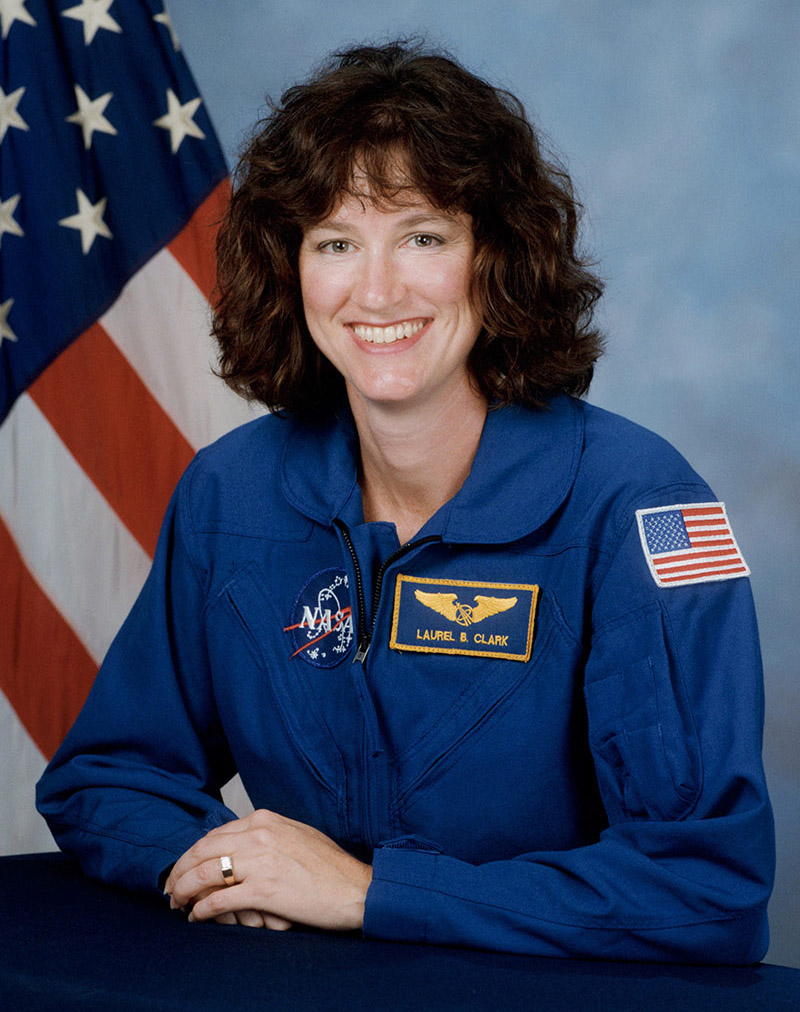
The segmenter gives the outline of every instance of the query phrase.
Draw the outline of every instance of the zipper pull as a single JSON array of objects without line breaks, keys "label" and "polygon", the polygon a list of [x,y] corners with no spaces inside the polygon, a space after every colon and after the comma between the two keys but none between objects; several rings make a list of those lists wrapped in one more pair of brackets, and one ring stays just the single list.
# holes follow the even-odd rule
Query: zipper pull
[{"label": "zipper pull", "polygon": [[360,662],[362,665],[368,653],[370,645],[370,638],[364,637],[361,641],[356,652],[353,663]]}]

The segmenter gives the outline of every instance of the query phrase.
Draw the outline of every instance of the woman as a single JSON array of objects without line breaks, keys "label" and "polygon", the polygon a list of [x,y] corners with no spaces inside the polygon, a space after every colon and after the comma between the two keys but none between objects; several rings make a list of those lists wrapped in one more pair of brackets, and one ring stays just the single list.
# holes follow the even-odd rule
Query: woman
[{"label": "woman", "polygon": [[[223,375],[238,391],[279,411],[230,434],[197,456],[172,499],[149,582],[111,649],[81,716],[41,781],[38,802],[62,848],[79,856],[87,873],[143,889],[161,888],[192,917],[280,929],[298,924],[543,955],[749,963],[763,957],[773,864],[772,823],[760,759],[763,686],[747,571],[721,504],[679,455],[658,437],[581,401],[601,346],[590,316],[601,287],[576,252],[576,207],[566,175],[546,162],[519,103],[442,56],[403,44],[353,49],[283,97],[246,152],[219,243],[219,300],[215,321]],[[218,790],[238,770],[257,811],[240,820],[222,804]]]}]

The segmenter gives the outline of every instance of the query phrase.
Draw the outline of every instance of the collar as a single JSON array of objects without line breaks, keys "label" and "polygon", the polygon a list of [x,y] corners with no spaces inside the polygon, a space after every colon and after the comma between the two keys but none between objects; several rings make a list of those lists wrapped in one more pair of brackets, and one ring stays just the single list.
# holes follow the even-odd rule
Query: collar
[{"label": "collar", "polygon": [[[546,523],[566,498],[575,480],[583,442],[583,413],[580,402],[564,395],[553,399],[545,409],[533,411],[513,405],[489,412],[471,470],[460,491],[426,525],[422,533],[440,535],[443,541],[454,543],[500,543],[518,540]],[[290,419],[281,468],[282,491],[289,502],[303,514],[328,527],[341,515],[357,490],[358,437],[350,411],[344,411],[334,422],[321,425]]]}]

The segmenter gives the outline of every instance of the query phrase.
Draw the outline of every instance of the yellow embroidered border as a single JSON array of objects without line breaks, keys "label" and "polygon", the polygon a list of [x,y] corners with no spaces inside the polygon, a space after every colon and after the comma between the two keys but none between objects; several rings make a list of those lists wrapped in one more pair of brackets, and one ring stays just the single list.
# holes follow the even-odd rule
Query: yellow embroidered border
[{"label": "yellow embroidered border", "polygon": [[[419,652],[505,659],[525,662],[531,658],[536,608],[540,589],[538,585],[531,585],[417,577],[397,574],[391,633],[389,647],[399,651]],[[524,654],[429,646],[421,646],[397,642],[397,635],[402,586],[404,582],[422,584],[433,584],[439,586],[452,586],[509,590],[523,590],[531,593],[531,602],[526,643],[526,650]]]}]

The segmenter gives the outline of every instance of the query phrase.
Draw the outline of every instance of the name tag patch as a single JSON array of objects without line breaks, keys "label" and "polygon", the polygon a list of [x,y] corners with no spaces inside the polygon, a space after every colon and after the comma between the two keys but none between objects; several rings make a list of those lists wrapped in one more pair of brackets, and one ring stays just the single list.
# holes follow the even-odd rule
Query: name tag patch
[{"label": "name tag patch", "polygon": [[398,574],[396,585],[390,647],[396,650],[498,658],[527,662],[531,656],[536,605],[539,591],[538,585],[492,583],[415,577]]}]

